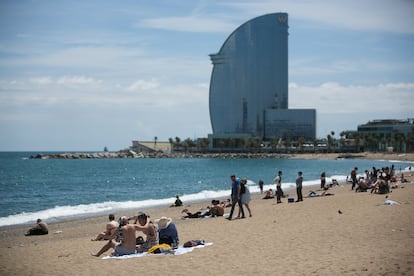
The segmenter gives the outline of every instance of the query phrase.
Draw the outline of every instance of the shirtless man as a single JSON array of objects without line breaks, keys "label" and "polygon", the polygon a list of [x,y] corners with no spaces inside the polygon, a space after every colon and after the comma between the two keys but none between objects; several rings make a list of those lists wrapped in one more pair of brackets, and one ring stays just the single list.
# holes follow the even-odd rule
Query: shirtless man
[{"label": "shirtless man", "polygon": [[144,225],[130,224],[127,217],[124,216],[119,219],[119,225],[118,231],[115,231],[114,235],[112,235],[108,243],[104,245],[98,253],[91,255],[98,257],[105,252],[112,248],[114,249],[113,256],[119,256],[132,254],[136,253],[136,231],[143,231],[149,227],[150,221],[149,219],[145,219]]},{"label": "shirtless man", "polygon": [[98,234],[96,238],[90,240],[93,240],[91,241],[109,240],[111,236],[115,233],[119,226],[118,222],[116,221],[115,220],[115,216],[112,214],[110,214],[108,218],[109,218],[109,222],[106,225],[106,230]]},{"label": "shirtless man", "polygon": [[158,244],[158,238],[157,231],[153,223],[151,222],[149,217],[144,213],[140,212],[137,217],[135,221],[135,223],[138,221],[140,227],[140,231],[141,231],[146,235],[146,239],[143,244],[139,245],[136,246],[136,251],[139,253],[145,252],[153,246],[157,244]]},{"label": "shirtless man", "polygon": [[37,222],[35,226],[28,230],[25,234],[25,236],[36,235],[44,235],[48,234],[48,228],[47,224],[40,219],[37,219]]}]

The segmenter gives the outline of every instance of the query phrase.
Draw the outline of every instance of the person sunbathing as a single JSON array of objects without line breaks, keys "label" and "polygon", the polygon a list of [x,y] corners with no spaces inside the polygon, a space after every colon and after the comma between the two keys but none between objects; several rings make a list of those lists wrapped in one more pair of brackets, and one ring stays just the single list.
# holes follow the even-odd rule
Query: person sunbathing
[{"label": "person sunbathing", "polygon": [[220,204],[218,200],[212,200],[212,206],[208,206],[208,208],[210,211],[210,215],[213,217],[219,216],[223,216],[224,214],[224,207],[221,205]]},{"label": "person sunbathing", "polygon": [[181,213],[184,213],[187,214],[182,217],[184,218],[203,218],[211,215],[210,210],[208,207],[207,209],[198,211],[194,213],[191,212],[187,209],[183,209]]},{"label": "person sunbathing", "polygon": [[368,186],[367,181],[366,183],[364,179],[360,179],[359,183],[358,181],[358,186],[355,190],[355,192],[366,192],[368,190]]},{"label": "person sunbathing", "polygon": [[109,223],[106,224],[106,230],[98,234],[96,238],[90,240],[93,240],[91,241],[109,240],[109,239],[114,233],[118,229],[119,225],[117,221],[115,221],[115,216],[112,214],[108,215]]},{"label": "person sunbathing", "polygon": [[173,204],[169,207],[178,207],[183,206],[183,203],[179,197],[179,195],[176,195],[176,199],[174,203],[175,204]]},{"label": "person sunbathing", "polygon": [[223,201],[222,200],[221,205],[223,208],[227,208],[232,206],[231,201],[229,198],[227,199],[225,200],[227,201]]},{"label": "person sunbathing", "polygon": [[48,228],[47,224],[40,219],[37,219],[37,222],[35,226],[28,230],[25,234],[25,236],[38,235],[44,235],[48,234]]},{"label": "person sunbathing", "polygon": [[373,185],[371,189],[371,195],[374,191],[374,193],[379,193],[383,194],[384,193],[388,193],[389,191],[388,183],[387,182],[384,177],[384,176],[381,175]]},{"label": "person sunbathing", "polygon": [[263,199],[269,199],[274,198],[274,194],[272,189],[267,190],[265,193],[265,197],[264,195]]}]

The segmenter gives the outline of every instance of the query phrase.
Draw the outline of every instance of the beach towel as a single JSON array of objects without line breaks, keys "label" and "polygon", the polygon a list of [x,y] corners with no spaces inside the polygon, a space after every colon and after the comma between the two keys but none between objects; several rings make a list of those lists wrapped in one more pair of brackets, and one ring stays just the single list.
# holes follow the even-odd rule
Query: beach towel
[{"label": "beach towel", "polygon": [[391,200],[385,200],[383,204],[385,205],[389,205],[400,204],[398,202]]},{"label": "beach towel", "polygon": [[179,246],[172,254],[170,253],[150,254],[146,252],[126,255],[120,256],[106,256],[101,259],[124,259],[140,257],[149,256],[157,256],[176,255],[180,255],[185,254],[191,252],[195,249],[198,248],[202,248],[213,245],[213,243],[205,243],[204,245],[200,245],[192,247],[188,247],[186,248],[182,246]]}]

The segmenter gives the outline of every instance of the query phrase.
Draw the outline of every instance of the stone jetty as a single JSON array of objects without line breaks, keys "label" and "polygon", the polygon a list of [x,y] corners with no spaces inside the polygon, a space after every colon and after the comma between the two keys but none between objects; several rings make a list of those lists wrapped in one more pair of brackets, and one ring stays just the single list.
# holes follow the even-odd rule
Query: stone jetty
[{"label": "stone jetty", "polygon": [[44,154],[40,153],[33,155],[28,158],[33,159],[98,159],[125,158],[206,158],[237,159],[260,158],[289,158],[293,156],[291,154],[269,153],[199,153],[189,152],[185,153],[183,152],[169,153],[157,152],[137,153],[131,150],[121,150],[123,151],[111,152],[70,152],[62,153]]}]

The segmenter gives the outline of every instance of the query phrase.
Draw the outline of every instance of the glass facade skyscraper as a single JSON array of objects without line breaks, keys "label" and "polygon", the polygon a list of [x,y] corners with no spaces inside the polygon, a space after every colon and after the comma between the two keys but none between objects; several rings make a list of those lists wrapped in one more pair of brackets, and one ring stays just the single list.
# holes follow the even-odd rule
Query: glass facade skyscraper
[{"label": "glass facade skyscraper", "polygon": [[[210,84],[209,105],[211,122],[214,135],[233,134],[248,134],[259,137],[273,136],[288,132],[275,132],[272,128],[277,127],[277,120],[277,110],[288,110],[288,13],[273,13],[254,18],[238,27],[225,41],[218,53],[210,55],[213,66]],[[315,136],[315,120],[311,120],[313,124],[313,132],[302,136]],[[293,122],[301,117],[296,114]],[[309,113],[315,118],[314,112]],[[312,126],[303,128],[309,130]],[[305,124],[309,124],[308,117]]]}]

